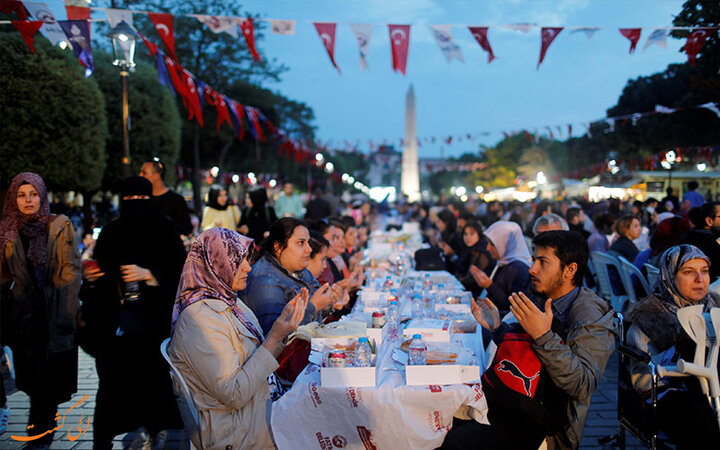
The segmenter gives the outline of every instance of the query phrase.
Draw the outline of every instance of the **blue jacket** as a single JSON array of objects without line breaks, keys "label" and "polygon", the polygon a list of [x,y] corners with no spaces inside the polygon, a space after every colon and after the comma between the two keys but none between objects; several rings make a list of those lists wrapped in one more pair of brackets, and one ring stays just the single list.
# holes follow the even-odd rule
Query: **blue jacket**
[{"label": "blue jacket", "polygon": [[[308,289],[310,296],[320,287],[318,282],[307,268],[299,272],[291,273],[286,269],[271,255],[265,253],[253,266],[248,278],[247,286],[241,295],[245,304],[251,308],[258,320],[265,335],[270,331],[274,322],[280,315],[285,305],[297,295],[303,287]],[[304,319],[301,324],[306,324],[316,320],[316,312],[312,303],[308,302]]]}]

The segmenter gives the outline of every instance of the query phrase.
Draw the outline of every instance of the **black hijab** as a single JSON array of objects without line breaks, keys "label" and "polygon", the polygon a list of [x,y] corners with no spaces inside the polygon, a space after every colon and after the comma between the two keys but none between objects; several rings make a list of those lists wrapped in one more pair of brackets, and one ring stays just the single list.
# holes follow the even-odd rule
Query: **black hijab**
[{"label": "black hijab", "polygon": [[220,205],[218,202],[218,198],[222,190],[227,190],[223,186],[217,185],[211,185],[208,195],[208,199],[207,206],[212,208],[216,210],[220,210],[222,211],[227,209],[228,205],[228,201],[226,201],[225,205]]}]

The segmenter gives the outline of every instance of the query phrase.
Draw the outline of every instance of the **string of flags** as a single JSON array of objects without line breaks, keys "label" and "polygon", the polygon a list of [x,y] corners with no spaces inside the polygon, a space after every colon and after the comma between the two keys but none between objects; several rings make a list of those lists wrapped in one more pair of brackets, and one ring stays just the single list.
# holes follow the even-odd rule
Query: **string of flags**
[{"label": "string of flags", "polygon": [[[538,70],[544,60],[551,45],[565,29],[571,34],[584,33],[590,42],[595,34],[604,28],[598,27],[548,27],[524,23],[491,26],[457,25],[428,25],[430,33],[447,62],[457,61],[464,62],[462,50],[453,36],[453,29],[467,29],[480,46],[488,55],[488,64],[497,59],[489,39],[489,30],[504,28],[526,33],[533,29],[540,29],[540,50],[537,66]],[[124,19],[131,26],[133,14],[147,14],[160,34],[170,56],[174,58],[174,14],[91,7],[83,0],[64,0],[68,21],[89,21],[93,11],[102,12],[111,25]],[[37,21],[42,21],[43,25],[19,25],[13,22],[31,47],[32,37],[37,31],[36,26],[54,45],[61,41],[72,42],[58,27],[58,22],[46,4],[39,2],[12,0],[0,0],[0,11],[17,14],[19,21],[28,21],[25,7]],[[255,45],[255,28],[253,19],[232,16],[189,14],[216,34],[225,33],[237,39],[239,28],[255,63],[261,60]],[[651,29],[643,49],[655,45],[665,48],[668,33],[673,30],[689,30],[684,49],[689,63],[694,65],[697,57],[708,37],[717,32],[718,27],[662,27]],[[411,24],[387,24],[392,58],[392,69],[405,75],[409,51]],[[341,74],[341,70],[335,60],[337,22],[312,22],[333,67]],[[359,65],[362,70],[370,70],[367,61],[374,24],[369,24],[349,23],[358,45]],[[291,36],[295,34],[297,21],[278,19],[255,19],[270,23],[270,33]],[[618,28],[619,33],[629,41],[629,53],[634,53],[643,33],[643,28]]]},{"label": "string of flags", "polygon": [[[273,124],[260,109],[240,103],[217,91],[203,81],[196,77],[179,63],[175,54],[174,19],[170,13],[147,13],[163,44],[164,50],[141,33],[137,32],[146,46],[150,56],[154,57],[160,83],[167,87],[175,97],[179,96],[188,112],[188,120],[194,120],[204,128],[203,111],[206,105],[213,106],[217,114],[216,130],[226,125],[234,129],[240,141],[244,140],[246,127],[256,141],[267,142],[272,138],[279,154],[300,164],[317,165],[312,141],[292,139],[281,129]],[[85,75],[90,76],[94,69],[91,46],[89,20],[89,7],[66,3],[69,20],[57,20],[45,3],[23,2],[16,0],[0,0],[0,12],[17,15],[18,21],[10,21],[21,34],[30,49],[34,54],[34,37],[39,30],[54,44],[64,41],[72,47],[79,61],[86,69]],[[238,27],[245,38],[254,60],[259,62],[260,58],[254,44],[254,27],[252,18],[247,18],[232,23]],[[111,26],[123,20],[132,26],[132,12],[123,10],[105,10]],[[219,29],[226,25],[226,21],[216,21],[202,17],[201,21],[207,20]],[[336,182],[342,182],[341,176],[335,170],[328,176]],[[39,20],[29,20],[26,7],[32,17]]]}]

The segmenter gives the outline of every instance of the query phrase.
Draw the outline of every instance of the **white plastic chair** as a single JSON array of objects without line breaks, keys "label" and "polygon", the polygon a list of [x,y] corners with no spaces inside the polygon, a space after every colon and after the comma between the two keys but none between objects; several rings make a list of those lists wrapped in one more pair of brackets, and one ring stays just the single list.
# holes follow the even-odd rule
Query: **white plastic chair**
[{"label": "white plastic chair", "polygon": [[595,266],[598,285],[598,290],[601,296],[606,299],[617,312],[623,312],[623,309],[628,300],[628,294],[623,295],[614,294],[609,276],[608,267],[613,266],[620,275],[622,271],[619,261],[614,257],[606,253],[595,251],[591,252],[592,263]]},{"label": "white plastic chair", "polygon": [[199,415],[195,405],[190,391],[180,371],[175,367],[170,358],[168,353],[168,349],[171,339],[167,338],[161,343],[160,350],[163,356],[171,368],[170,374],[171,378],[181,386],[183,396],[176,395],[176,400],[187,433],[190,439],[190,450],[203,449],[200,434]]},{"label": "white plastic chair", "polygon": [[638,297],[632,277],[633,273],[637,277],[647,296],[652,292],[649,284],[642,272],[633,264],[625,258],[619,255],[617,258],[622,269],[620,273],[628,297],[631,304],[637,302]]},{"label": "white plastic chair", "polygon": [[654,289],[656,283],[660,275],[660,269],[648,263],[644,263],[644,267],[647,274],[647,279],[651,289]]}]

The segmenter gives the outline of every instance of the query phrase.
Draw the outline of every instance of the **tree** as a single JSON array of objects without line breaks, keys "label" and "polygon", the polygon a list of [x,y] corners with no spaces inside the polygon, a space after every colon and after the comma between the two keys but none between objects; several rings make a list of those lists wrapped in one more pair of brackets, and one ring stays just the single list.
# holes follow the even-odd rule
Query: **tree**
[{"label": "tree", "polygon": [[[169,90],[160,84],[156,68],[141,59],[137,64],[134,72],[129,75],[128,101],[130,113],[130,129],[129,136],[131,160],[131,173],[138,173],[141,165],[148,159],[155,156],[160,157],[168,168],[165,181],[170,185],[174,182],[175,176],[173,168],[180,156],[181,119],[174,99]],[[103,51],[95,51],[94,55],[96,70],[94,76],[105,98],[105,108],[110,133],[107,140],[106,149],[108,160],[103,182],[104,189],[113,189],[122,177],[122,121],[121,84],[119,70],[113,66],[111,56]]]},{"label": "tree", "polygon": [[36,35],[34,45],[36,53],[32,54],[19,33],[13,31],[0,33],[0,109],[2,113],[2,125],[0,133],[0,183],[5,187],[18,172],[32,171],[41,175],[50,190],[68,190],[91,191],[100,186],[105,165],[105,146],[108,135],[104,99],[94,78],[85,78],[83,69],[70,50],[64,51],[52,46],[43,36]]},{"label": "tree", "polygon": [[[673,19],[673,25],[681,27],[716,27],[720,26],[720,3],[713,0],[687,0],[679,14]],[[708,79],[713,79],[712,74],[717,74],[720,67],[720,37],[716,29],[708,37],[697,59],[697,64],[703,71]],[[689,33],[689,30],[673,30],[670,35],[676,38],[686,39]],[[715,77],[714,83],[715,91],[720,91],[720,81]],[[685,53],[685,47],[683,46],[680,51]]]}]

